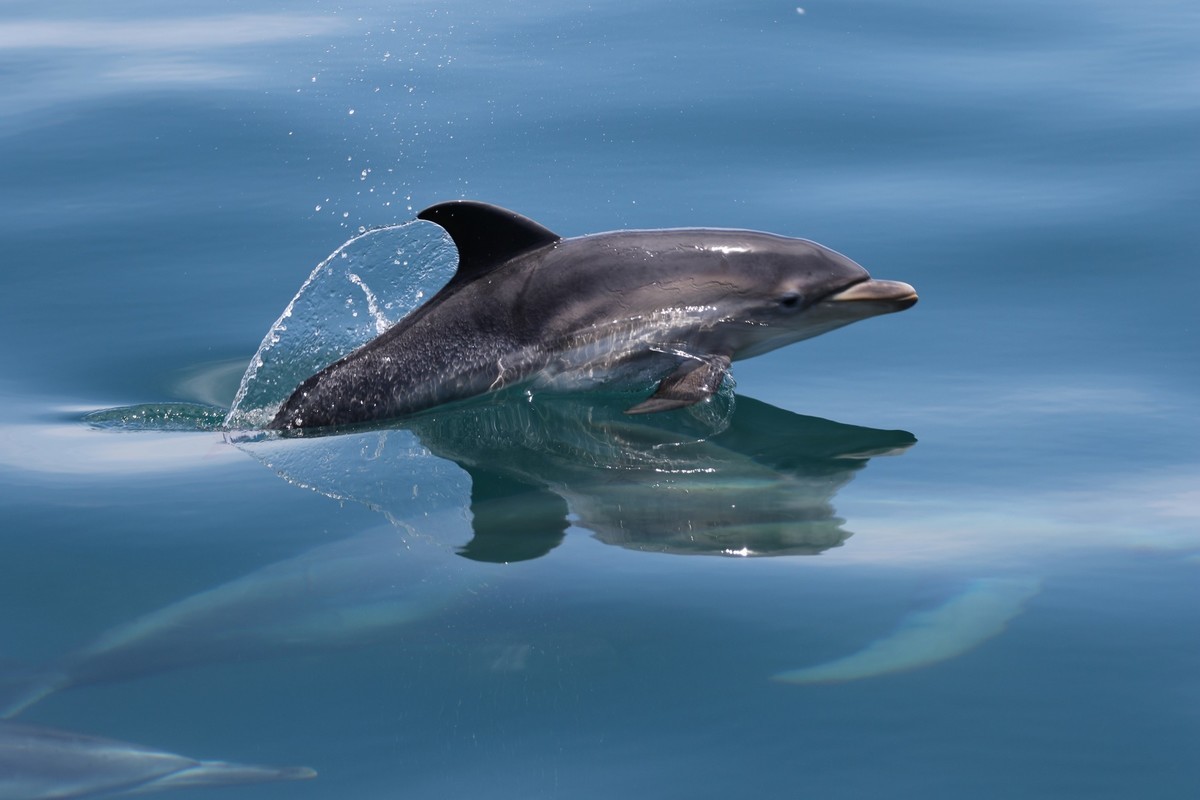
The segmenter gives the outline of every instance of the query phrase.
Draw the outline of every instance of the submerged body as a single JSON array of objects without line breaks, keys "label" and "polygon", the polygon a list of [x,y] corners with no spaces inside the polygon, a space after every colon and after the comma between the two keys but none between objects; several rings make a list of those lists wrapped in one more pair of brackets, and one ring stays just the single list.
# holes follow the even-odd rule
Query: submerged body
[{"label": "submerged body", "polygon": [[429,301],[374,340],[310,377],[285,401],[270,426],[279,429],[323,427],[390,419],[523,382],[584,388],[601,383],[659,383],[652,397],[628,410],[633,413],[670,410],[708,399],[719,387],[732,361],[757,355],[867,317],[911,307],[918,298],[910,285],[871,279],[865,269],[841,255],[813,242],[751,231],[692,229],[614,232],[564,239],[524,217],[497,207],[464,201],[434,205],[417,216],[446,228],[459,252],[459,267],[453,279]]},{"label": "submerged body", "polygon": [[1003,632],[1008,623],[1022,612],[1026,603],[1040,591],[1040,581],[1035,578],[983,578],[973,581],[966,590],[936,608],[907,615],[892,634],[876,640],[857,652],[818,665],[777,673],[773,679],[790,683],[833,683],[873,677],[889,673],[920,668],[959,656]]},{"label": "submerged body", "polygon": [[468,589],[458,571],[437,564],[438,551],[407,542],[391,526],[320,546],[178,601],[112,628],[40,673],[0,704],[0,719],[14,717],[51,695],[74,686],[124,681],[163,671],[223,661],[238,661],[317,650],[342,648],[390,638],[405,625],[428,616],[452,602]]},{"label": "submerged body", "polygon": [[51,728],[0,721],[0,800],[57,800],[146,793],[169,789],[311,779],[317,774],[312,770],[302,767],[276,767],[248,765],[219,761],[203,761],[138,745]]}]

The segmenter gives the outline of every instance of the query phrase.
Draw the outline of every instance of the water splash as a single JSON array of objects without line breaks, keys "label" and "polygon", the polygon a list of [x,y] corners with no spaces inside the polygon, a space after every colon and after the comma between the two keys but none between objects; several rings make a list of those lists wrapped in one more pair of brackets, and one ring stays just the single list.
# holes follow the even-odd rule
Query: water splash
[{"label": "water splash", "polygon": [[220,406],[218,394],[228,396],[213,387],[230,365],[222,363],[187,377],[185,394],[195,394],[206,402],[160,402],[104,409],[85,414],[81,420],[96,429],[171,432],[261,429],[301,381],[344,355],[374,339],[430,297],[452,277],[457,263],[457,249],[441,227],[417,220],[364,231],[343,244],[316,267],[269,330],[243,374],[230,409]]},{"label": "water splash", "polygon": [[351,238],[317,266],[267,333],[249,364],[223,427],[241,430],[263,427],[300,382],[334,361],[375,338],[441,288],[453,276],[458,254],[442,227],[416,220],[373,229]]}]

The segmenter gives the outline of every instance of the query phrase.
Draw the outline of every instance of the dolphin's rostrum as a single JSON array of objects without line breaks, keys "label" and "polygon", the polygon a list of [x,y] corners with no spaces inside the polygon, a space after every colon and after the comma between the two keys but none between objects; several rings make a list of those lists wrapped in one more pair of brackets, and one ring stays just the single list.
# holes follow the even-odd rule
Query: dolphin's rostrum
[{"label": "dolphin's rostrum", "polygon": [[745,230],[683,229],[608,232],[567,239],[512,211],[473,201],[454,201],[431,206],[417,215],[446,229],[460,254],[457,273],[437,294],[383,334],[305,380],[283,404],[269,426],[278,429],[315,428],[390,419],[521,383],[579,388],[611,383],[658,385],[650,397],[628,409],[631,414],[672,410],[710,398],[719,388],[733,361],[755,356],[865,318],[912,307],[918,296],[908,283],[875,280],[857,263],[814,242]]}]

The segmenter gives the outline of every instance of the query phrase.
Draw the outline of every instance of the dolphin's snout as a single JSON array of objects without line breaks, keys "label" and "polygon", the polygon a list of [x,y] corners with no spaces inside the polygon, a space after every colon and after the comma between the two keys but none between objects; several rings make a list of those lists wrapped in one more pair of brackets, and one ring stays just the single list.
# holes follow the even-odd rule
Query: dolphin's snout
[{"label": "dolphin's snout", "polygon": [[869,279],[824,298],[823,302],[844,303],[852,303],[867,302],[885,305],[890,310],[899,311],[912,307],[918,300],[918,296],[913,286],[903,282]]}]

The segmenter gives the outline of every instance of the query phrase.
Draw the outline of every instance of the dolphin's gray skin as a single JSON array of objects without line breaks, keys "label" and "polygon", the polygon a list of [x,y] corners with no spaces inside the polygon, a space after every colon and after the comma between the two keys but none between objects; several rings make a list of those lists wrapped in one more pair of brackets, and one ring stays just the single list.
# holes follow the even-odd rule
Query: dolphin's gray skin
[{"label": "dolphin's gray skin", "polygon": [[918,296],[909,284],[875,280],[857,263],[814,242],[752,231],[696,229],[610,232],[566,239],[513,212],[478,202],[460,201],[431,206],[417,216],[445,228],[460,252],[457,274],[432,298],[379,337],[306,379],[283,404],[268,427],[279,429],[326,427],[389,419],[520,383],[562,384],[576,389],[609,382],[659,382],[650,398],[627,409],[631,414],[670,410],[708,399],[720,386],[734,360],[755,356],[859,320],[912,307]]},{"label": "dolphin's gray skin", "polygon": [[0,721],[0,800],[63,800],[145,793],[174,788],[227,785],[313,778],[317,775],[312,769],[301,767],[266,767],[215,761],[201,761],[124,742],[84,735],[52,728]]}]

